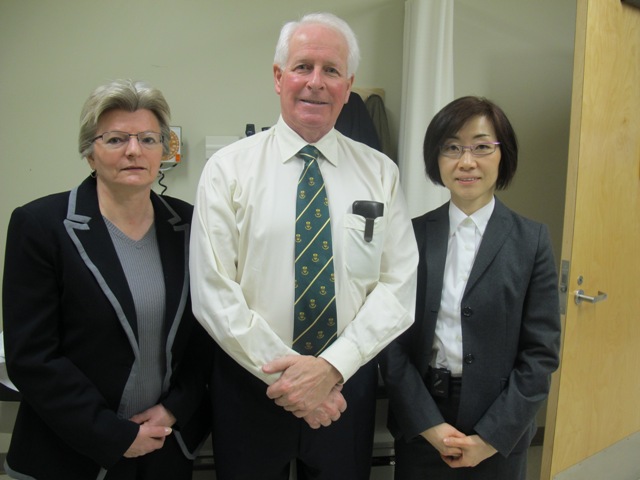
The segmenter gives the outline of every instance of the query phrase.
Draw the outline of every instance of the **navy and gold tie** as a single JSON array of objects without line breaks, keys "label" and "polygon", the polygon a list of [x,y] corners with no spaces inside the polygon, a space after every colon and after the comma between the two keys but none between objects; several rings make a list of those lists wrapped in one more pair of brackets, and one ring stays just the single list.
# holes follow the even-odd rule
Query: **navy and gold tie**
[{"label": "navy and gold tie", "polygon": [[304,169],[298,183],[298,191],[296,205],[295,266],[295,292],[293,349],[304,355],[318,355],[337,337],[337,323],[335,299],[334,274],[330,218],[326,191],[317,160],[319,152],[315,147],[307,145],[298,154],[305,162]]}]

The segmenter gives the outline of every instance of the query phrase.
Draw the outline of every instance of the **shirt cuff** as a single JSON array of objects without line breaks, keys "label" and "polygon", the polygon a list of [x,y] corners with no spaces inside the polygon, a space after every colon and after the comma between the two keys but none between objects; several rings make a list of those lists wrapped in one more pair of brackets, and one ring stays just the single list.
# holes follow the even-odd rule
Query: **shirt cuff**
[{"label": "shirt cuff", "polygon": [[362,364],[362,357],[359,352],[358,347],[345,337],[339,337],[320,356],[336,368],[342,376],[344,383],[355,374]]}]

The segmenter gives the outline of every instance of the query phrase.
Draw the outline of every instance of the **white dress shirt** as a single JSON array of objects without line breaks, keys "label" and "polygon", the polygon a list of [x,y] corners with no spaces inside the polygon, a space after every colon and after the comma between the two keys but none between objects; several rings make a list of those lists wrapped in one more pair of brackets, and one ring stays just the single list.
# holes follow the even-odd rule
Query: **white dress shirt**
[{"label": "white dress shirt", "polygon": [[[267,383],[273,383],[280,375],[265,375],[261,369],[264,364],[284,355],[298,355],[291,347],[293,334],[295,205],[297,184],[304,162],[295,155],[307,143],[280,119],[273,128],[241,140],[215,153],[205,166],[198,186],[191,234],[190,269],[194,314],[209,333],[232,358]],[[330,207],[337,303],[338,339],[320,355],[337,369],[346,381],[413,322],[418,255],[415,239],[395,164],[380,152],[347,138],[334,129],[314,145],[322,153],[319,163],[326,187]],[[365,219],[350,212],[354,200],[372,200],[384,203],[384,215],[375,220],[373,238],[369,244],[363,240]]]},{"label": "white dress shirt", "polygon": [[495,197],[488,204],[472,214],[468,216],[451,202],[449,206],[449,240],[445,265],[441,303],[437,318],[434,340],[431,366],[438,368],[445,368],[451,371],[452,375],[457,376],[462,374],[463,362],[461,314],[461,302],[476,255],[495,205]]}]

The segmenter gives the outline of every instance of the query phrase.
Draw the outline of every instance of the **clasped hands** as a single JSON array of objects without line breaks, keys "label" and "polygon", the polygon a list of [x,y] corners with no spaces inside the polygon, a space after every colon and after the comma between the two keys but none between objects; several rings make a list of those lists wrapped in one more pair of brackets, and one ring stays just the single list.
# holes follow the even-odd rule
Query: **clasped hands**
[{"label": "clasped hands", "polygon": [[177,422],[175,416],[161,404],[158,404],[130,418],[131,421],[140,425],[138,433],[133,443],[123,455],[127,458],[133,458],[145,455],[162,447],[166,437],[172,433],[172,428],[169,428]]},{"label": "clasped hands", "polygon": [[435,448],[439,451],[442,460],[452,468],[469,467],[474,467],[484,460],[495,454],[497,450],[478,435],[466,435],[451,425],[446,423],[442,423],[424,431],[421,435]]},{"label": "clasped hands", "polygon": [[346,410],[347,404],[341,392],[342,388],[342,376],[330,363],[319,357],[303,355],[290,355],[275,360],[263,366],[263,371],[268,374],[273,374],[281,372],[280,378],[267,388],[267,396],[280,406],[299,418],[303,418],[311,428],[317,429],[323,426],[328,426],[333,422],[338,420],[342,413]]}]

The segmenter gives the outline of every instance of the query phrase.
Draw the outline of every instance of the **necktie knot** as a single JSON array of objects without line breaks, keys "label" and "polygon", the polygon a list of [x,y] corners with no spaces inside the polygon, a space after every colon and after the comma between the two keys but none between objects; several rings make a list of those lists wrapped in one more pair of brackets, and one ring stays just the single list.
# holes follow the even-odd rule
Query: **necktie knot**
[{"label": "necktie knot", "polygon": [[319,157],[320,152],[317,148],[311,145],[307,145],[299,151],[297,155],[304,160],[305,164],[308,164]]}]

